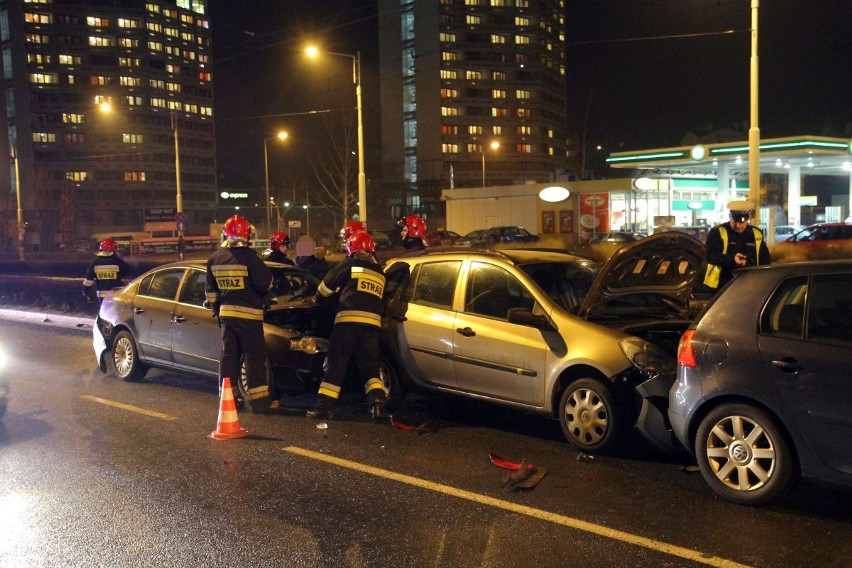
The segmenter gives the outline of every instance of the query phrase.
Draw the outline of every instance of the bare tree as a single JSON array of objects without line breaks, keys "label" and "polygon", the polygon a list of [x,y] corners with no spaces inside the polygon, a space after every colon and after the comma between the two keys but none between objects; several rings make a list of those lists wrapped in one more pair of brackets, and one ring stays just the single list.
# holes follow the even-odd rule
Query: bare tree
[{"label": "bare tree", "polygon": [[349,111],[322,115],[320,132],[313,138],[313,149],[310,153],[310,162],[313,169],[317,185],[311,188],[311,201],[325,207],[332,215],[335,221],[349,220],[357,210],[357,175],[356,132],[353,112]]}]

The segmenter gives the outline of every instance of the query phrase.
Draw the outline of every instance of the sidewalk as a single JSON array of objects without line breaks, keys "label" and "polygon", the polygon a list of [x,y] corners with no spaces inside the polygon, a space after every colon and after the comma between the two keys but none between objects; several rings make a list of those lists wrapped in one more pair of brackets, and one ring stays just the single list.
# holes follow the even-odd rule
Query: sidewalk
[{"label": "sidewalk", "polygon": [[30,311],[7,308],[0,308],[0,321],[13,321],[25,323],[31,323],[68,329],[85,330],[91,331],[94,328],[95,318],[91,316],[81,314],[73,315],[64,315],[49,313],[42,311]]}]

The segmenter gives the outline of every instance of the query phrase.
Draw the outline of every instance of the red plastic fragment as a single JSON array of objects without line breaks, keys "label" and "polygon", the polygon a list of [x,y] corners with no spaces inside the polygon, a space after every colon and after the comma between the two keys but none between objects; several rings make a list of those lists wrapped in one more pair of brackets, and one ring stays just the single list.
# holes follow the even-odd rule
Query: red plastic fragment
[{"label": "red plastic fragment", "polygon": [[[521,463],[515,462],[505,459],[494,453],[489,453],[489,458],[494,465],[501,468],[511,470],[519,470],[521,467]],[[534,464],[528,463],[526,465],[529,470],[535,468]]]}]

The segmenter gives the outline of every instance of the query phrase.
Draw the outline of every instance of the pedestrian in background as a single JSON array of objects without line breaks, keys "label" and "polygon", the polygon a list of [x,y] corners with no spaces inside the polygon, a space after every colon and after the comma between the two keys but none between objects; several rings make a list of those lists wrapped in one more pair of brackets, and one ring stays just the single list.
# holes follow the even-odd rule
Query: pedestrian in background
[{"label": "pedestrian in background", "polygon": [[771,257],[761,229],[749,224],[755,206],[749,201],[733,201],[728,204],[729,214],[729,222],[711,228],[706,238],[707,266],[704,282],[705,290],[714,294],[733,278],[733,270],[747,266],[770,265]]},{"label": "pedestrian in background", "polygon": [[269,248],[264,254],[264,260],[291,265],[295,263],[288,257],[287,253],[292,244],[290,237],[285,233],[281,231],[275,231],[270,234],[269,244]]},{"label": "pedestrian in background", "polygon": [[123,281],[130,275],[130,269],[126,262],[118,255],[116,241],[110,237],[99,242],[99,249],[94,260],[90,264],[86,271],[83,282],[82,295],[90,302],[94,302],[96,297],[101,302],[108,291],[123,286]]},{"label": "pedestrian in background", "polygon": [[295,265],[313,274],[321,279],[325,276],[328,271],[328,264],[325,258],[325,247],[316,247],[314,239],[307,235],[303,235],[297,240],[296,247],[296,254]]},{"label": "pedestrian in background", "polygon": [[[224,377],[229,377],[234,385],[239,385],[243,358],[246,372],[246,399],[253,413],[264,413],[279,407],[279,400],[271,395],[266,372],[266,354],[263,327],[265,299],[272,286],[273,278],[270,270],[250,245],[251,224],[243,217],[235,214],[225,222],[223,230],[225,241],[222,247],[213,253],[207,263],[206,306],[210,308],[219,319],[222,341],[219,372],[220,388]],[[241,398],[238,388],[234,388],[235,401]]]},{"label": "pedestrian in background", "polygon": [[373,418],[378,419],[384,415],[387,398],[387,390],[379,377],[380,335],[385,277],[381,267],[374,255],[375,241],[365,230],[350,236],[346,243],[347,257],[330,270],[318,287],[317,301],[321,303],[333,295],[339,293],[338,309],[330,337],[325,377],[319,387],[317,404],[305,414],[312,418],[334,418],[336,406],[350,363],[354,361],[359,379],[363,382]]}]

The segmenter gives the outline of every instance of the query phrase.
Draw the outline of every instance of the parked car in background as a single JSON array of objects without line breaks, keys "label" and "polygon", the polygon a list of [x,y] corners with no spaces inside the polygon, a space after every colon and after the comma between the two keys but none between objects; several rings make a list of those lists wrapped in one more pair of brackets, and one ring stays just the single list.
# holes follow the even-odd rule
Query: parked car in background
[{"label": "parked car in background", "polygon": [[[146,272],[119,291],[110,294],[103,300],[93,331],[93,345],[97,363],[102,372],[112,371],[118,378],[130,381],[142,379],[150,367],[184,371],[218,378],[221,335],[217,319],[203,304],[206,299],[206,262],[200,260],[165,264]],[[320,380],[333,317],[313,301],[319,280],[307,271],[278,263],[267,263],[274,276],[273,292],[277,301],[264,313],[264,334],[267,353],[267,372],[269,383],[278,394],[312,389]],[[245,398],[244,376],[238,382]]]},{"label": "parked car in background", "polygon": [[427,233],[425,239],[427,246],[433,247],[450,246],[454,246],[458,240],[462,238],[458,233],[446,230],[439,230]]},{"label": "parked car in background", "polygon": [[470,232],[456,240],[455,246],[460,247],[472,247],[474,242],[480,242],[480,235],[486,230],[482,229],[478,229]]},{"label": "parked car in background", "polygon": [[7,409],[9,397],[9,376],[5,369],[7,362],[7,358],[2,346],[0,344],[0,419],[5,415]]},{"label": "parked car in background", "polygon": [[392,240],[387,232],[383,231],[374,231],[370,233],[374,240],[375,244],[375,248],[378,250],[384,250],[392,248],[393,244]]},{"label": "parked car in background", "polygon": [[598,452],[614,446],[627,429],[634,426],[657,447],[670,449],[675,442],[665,420],[669,389],[674,380],[677,341],[692,321],[688,299],[705,260],[704,248],[698,241],[677,232],[648,238],[622,247],[604,266],[583,257],[550,250],[513,248],[478,251],[432,251],[420,256],[391,259],[386,266],[386,307],[383,325],[382,373],[385,385],[392,385],[392,398],[397,404],[406,388],[464,396],[557,418],[567,440],[581,451]]},{"label": "parked car in background", "polygon": [[794,234],[798,232],[805,227],[798,225],[780,225],[775,227],[775,243],[783,242],[788,239]]},{"label": "parked car in background", "polygon": [[852,299],[852,260],[798,262],[738,270],[729,285],[713,299],[680,341],[676,382],[670,393],[669,416],[675,435],[696,457],[703,477],[716,493],[734,502],[751,505],[768,503],[783,493],[798,474],[852,487]]},{"label": "parked car in background", "polygon": [[784,248],[791,247],[798,249],[816,249],[839,248],[852,246],[852,224],[840,223],[822,223],[808,226],[783,241],[782,245]]},{"label": "parked car in background", "polygon": [[[522,227],[512,226],[501,226],[481,230],[471,233],[469,243],[465,243],[465,246],[480,247],[490,247],[498,245],[513,244],[527,244],[539,242],[539,237],[531,233]],[[468,235],[461,240],[468,241]]]}]

